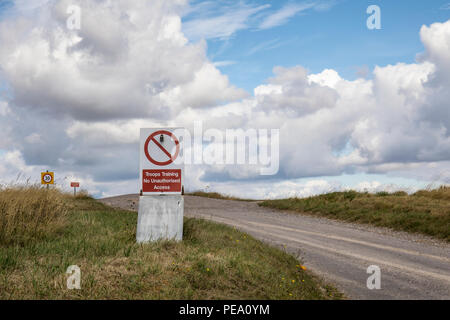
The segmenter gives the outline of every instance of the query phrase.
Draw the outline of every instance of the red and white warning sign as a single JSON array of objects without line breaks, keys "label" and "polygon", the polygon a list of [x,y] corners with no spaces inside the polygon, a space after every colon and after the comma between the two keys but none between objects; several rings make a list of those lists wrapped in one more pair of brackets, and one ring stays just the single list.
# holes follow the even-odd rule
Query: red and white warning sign
[{"label": "red and white warning sign", "polygon": [[140,134],[140,186],[144,195],[155,194],[181,194],[182,190],[182,182],[183,164],[180,158],[181,144],[177,134],[184,131],[180,128],[165,128],[163,129],[141,129]]}]

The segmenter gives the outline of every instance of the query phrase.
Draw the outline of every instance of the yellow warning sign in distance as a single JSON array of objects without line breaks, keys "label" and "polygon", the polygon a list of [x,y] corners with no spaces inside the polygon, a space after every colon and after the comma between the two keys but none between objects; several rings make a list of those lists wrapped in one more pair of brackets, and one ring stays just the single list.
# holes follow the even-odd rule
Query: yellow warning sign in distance
[{"label": "yellow warning sign in distance", "polygon": [[41,175],[41,184],[43,185],[47,185],[54,184],[54,172],[42,172]]}]

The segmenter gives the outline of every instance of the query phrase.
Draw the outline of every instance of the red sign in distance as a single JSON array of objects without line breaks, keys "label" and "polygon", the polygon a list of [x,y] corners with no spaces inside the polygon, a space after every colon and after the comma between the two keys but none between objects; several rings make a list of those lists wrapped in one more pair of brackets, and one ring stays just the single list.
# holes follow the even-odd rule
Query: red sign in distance
[{"label": "red sign in distance", "polygon": [[147,170],[143,170],[143,192],[162,192],[160,193],[169,192],[181,192],[182,187],[181,184],[181,169],[151,169]]},{"label": "red sign in distance", "polygon": [[79,187],[80,185],[80,183],[78,182],[71,182],[71,187]]}]

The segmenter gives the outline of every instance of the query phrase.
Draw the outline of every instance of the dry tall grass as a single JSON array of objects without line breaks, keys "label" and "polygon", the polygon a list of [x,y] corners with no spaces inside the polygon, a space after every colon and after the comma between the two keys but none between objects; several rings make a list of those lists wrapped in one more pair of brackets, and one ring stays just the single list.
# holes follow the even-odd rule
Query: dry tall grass
[{"label": "dry tall grass", "polygon": [[450,186],[448,185],[446,186],[441,186],[437,189],[423,190],[418,191],[413,195],[418,196],[419,196],[431,198],[437,200],[450,200]]},{"label": "dry tall grass", "polygon": [[0,244],[6,245],[13,244],[23,244],[31,240],[43,238],[50,236],[54,234],[63,227],[68,209],[67,206],[66,195],[55,189],[45,189],[38,186],[14,186],[0,189]]}]

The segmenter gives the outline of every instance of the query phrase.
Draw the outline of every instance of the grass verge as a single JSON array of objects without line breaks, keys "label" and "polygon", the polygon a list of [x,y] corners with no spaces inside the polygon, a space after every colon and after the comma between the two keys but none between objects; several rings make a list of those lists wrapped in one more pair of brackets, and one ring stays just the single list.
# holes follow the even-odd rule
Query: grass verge
[{"label": "grass verge", "polygon": [[360,193],[355,191],[337,192],[301,199],[297,198],[262,201],[259,205],[283,210],[287,210],[351,222],[361,223],[390,228],[397,230],[423,234],[450,241],[450,187],[443,186],[434,190],[422,190],[410,195],[404,192],[389,193],[381,192],[376,194]]},{"label": "grass verge", "polygon": [[[87,197],[77,199],[67,200],[70,208],[65,228],[62,233],[23,244],[0,245],[0,299],[339,299],[343,296],[333,288],[325,285],[301,266],[293,256],[269,246],[233,228],[203,220],[185,219],[183,242],[161,242],[143,245],[135,243],[137,213],[113,209]],[[81,290],[68,290],[66,286],[67,278],[66,270],[72,264],[81,268]]]},{"label": "grass verge", "polygon": [[220,194],[221,193],[214,192],[194,191],[196,192],[186,193],[186,195],[203,197],[217,199],[229,200],[242,201],[257,201],[259,200],[245,199],[244,199],[232,196]]}]

